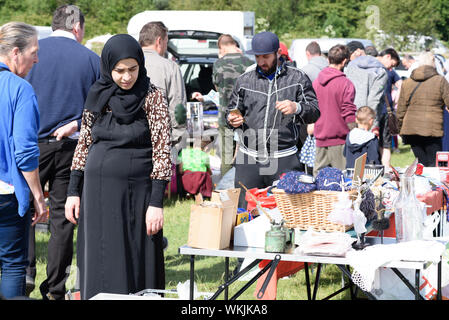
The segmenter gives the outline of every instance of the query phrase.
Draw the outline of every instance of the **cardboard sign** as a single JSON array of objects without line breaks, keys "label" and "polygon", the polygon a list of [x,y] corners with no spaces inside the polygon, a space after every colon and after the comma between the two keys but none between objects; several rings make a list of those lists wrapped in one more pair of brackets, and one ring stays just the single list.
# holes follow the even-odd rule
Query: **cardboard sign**
[{"label": "cardboard sign", "polygon": [[359,157],[355,160],[354,170],[353,181],[353,185],[356,185],[360,186],[363,180],[364,175],[364,171],[367,157],[367,153],[365,153]]}]

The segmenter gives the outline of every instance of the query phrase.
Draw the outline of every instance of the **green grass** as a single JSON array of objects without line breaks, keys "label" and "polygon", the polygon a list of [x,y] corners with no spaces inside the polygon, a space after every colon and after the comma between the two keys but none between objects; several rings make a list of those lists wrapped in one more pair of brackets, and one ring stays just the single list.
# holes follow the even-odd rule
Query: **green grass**
[{"label": "green grass", "polygon": [[399,143],[399,152],[392,152],[391,162],[391,166],[404,168],[412,164],[415,159],[415,157],[412,152],[411,149],[410,145],[405,145],[400,142]]},{"label": "green grass", "polygon": [[[166,289],[176,289],[178,282],[184,282],[189,279],[190,263],[190,257],[178,254],[178,248],[187,243],[188,236],[190,207],[193,203],[193,200],[180,201],[176,198],[165,201],[165,212],[164,235],[168,238],[169,246],[165,252],[166,284]],[[195,282],[200,292],[215,292],[224,279],[224,258],[214,257],[199,257],[195,258]],[[287,279],[282,279],[278,281],[277,300],[307,300],[304,271],[300,271]],[[45,272],[47,251],[47,244],[49,237],[49,233],[36,232],[37,273],[36,282],[36,288],[31,294],[31,298],[42,299],[37,286],[46,278]],[[337,267],[332,265],[325,265],[322,270],[317,298],[323,298],[340,288],[342,279],[341,273]],[[391,164],[396,167],[405,167],[411,164],[414,158],[409,146],[399,145],[399,153],[392,153]],[[253,284],[239,299],[255,300],[254,293],[257,284]],[[230,286],[229,296],[233,295],[243,286],[244,282],[238,281]],[[68,281],[67,289],[71,288],[75,280],[74,267]],[[349,299],[349,292],[345,291],[332,299]],[[233,270],[237,262],[237,259],[230,259],[230,270]],[[76,256],[74,255],[72,266],[76,266]],[[314,280],[315,272],[311,276],[311,281]],[[223,300],[223,293],[218,297]],[[76,232],[74,246],[76,246]]]}]

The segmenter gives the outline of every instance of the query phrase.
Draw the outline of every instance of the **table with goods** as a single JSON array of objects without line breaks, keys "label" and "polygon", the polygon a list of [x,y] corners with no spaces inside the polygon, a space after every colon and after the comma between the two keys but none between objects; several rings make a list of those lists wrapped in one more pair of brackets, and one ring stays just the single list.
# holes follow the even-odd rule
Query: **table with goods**
[{"label": "table with goods", "polygon": [[[449,297],[448,241],[446,204],[448,190],[438,168],[424,168],[416,161],[406,169],[392,168],[386,172],[383,166],[368,165],[362,161],[361,165],[356,164],[355,169],[341,170],[329,167],[321,169],[315,177],[299,171],[286,172],[272,187],[261,189],[248,189],[242,185],[248,205],[245,209],[237,208],[237,201],[240,189],[215,190],[211,200],[193,205],[191,211],[188,243],[178,249],[180,254],[190,256],[190,299],[194,298],[195,256],[225,257],[225,281],[209,299],[217,299],[223,292],[225,300],[236,299],[257,281],[255,294],[256,299],[276,299],[276,280],[304,269],[306,282],[307,298],[311,300],[316,299],[323,264],[332,264],[337,266],[345,280],[340,289],[325,298],[329,299],[345,290],[350,290],[351,299],[361,295],[369,299],[414,299],[431,300]],[[252,276],[233,296],[229,297],[229,287],[252,270]],[[245,259],[240,270],[231,276],[229,270],[229,258]],[[309,271],[311,265],[316,268],[315,279],[312,287]]]}]

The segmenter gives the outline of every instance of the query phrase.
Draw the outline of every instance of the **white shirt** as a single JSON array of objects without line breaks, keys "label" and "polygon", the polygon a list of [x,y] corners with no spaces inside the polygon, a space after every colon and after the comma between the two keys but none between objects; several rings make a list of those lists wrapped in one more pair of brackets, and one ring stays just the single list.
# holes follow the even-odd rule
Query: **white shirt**
[{"label": "white shirt", "polygon": [[76,41],[75,35],[72,33],[68,31],[62,30],[54,30],[50,36],[51,37],[64,37],[69,38]]}]

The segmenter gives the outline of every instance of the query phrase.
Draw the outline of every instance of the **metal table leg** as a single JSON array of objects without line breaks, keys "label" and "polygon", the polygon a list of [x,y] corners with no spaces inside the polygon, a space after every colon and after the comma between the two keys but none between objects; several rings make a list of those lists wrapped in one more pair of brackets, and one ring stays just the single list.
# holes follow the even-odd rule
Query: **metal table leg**
[{"label": "metal table leg", "polygon": [[[351,274],[346,268],[344,265],[337,265],[337,266],[348,278],[351,283],[353,283]],[[360,289],[367,297],[368,299],[372,300],[376,300],[375,296],[373,295],[369,292],[363,291],[365,290]]]},{"label": "metal table leg", "polygon": [[316,297],[318,289],[320,277],[321,270],[322,264],[320,263],[318,263],[316,274],[316,277],[313,290],[312,300],[316,300]]},{"label": "metal table leg", "polygon": [[273,261],[272,261],[266,265],[263,269],[258,272],[258,274],[248,281],[235,295],[230,298],[230,300],[235,300],[244,292],[268,270],[273,265]]},{"label": "metal table leg", "polygon": [[[220,285],[218,289],[215,293],[210,299],[211,300],[215,300],[221,292],[222,292],[227,288],[234,282],[239,278],[250,270],[255,266],[262,260],[260,259],[256,259],[258,260],[255,260],[245,268],[232,277],[231,279],[227,280],[224,284]],[[268,267],[271,265],[270,263]],[[269,268],[264,269],[265,270]]]},{"label": "metal table leg", "polygon": [[437,300],[442,300],[441,284],[442,278],[442,259],[441,257],[439,262],[438,263],[438,264],[437,283]]},{"label": "metal table leg", "polygon": [[[403,282],[415,295],[415,299],[418,300],[424,300],[424,299],[419,293],[419,273],[415,273],[415,286],[417,280],[417,289],[411,285],[407,278],[404,277],[400,271],[396,268],[391,268],[392,270]],[[418,276],[418,281],[417,279],[416,281],[416,276]],[[419,271],[418,269],[417,272]]]},{"label": "metal table leg", "polygon": [[[229,279],[229,257],[226,257],[225,260],[225,281],[226,283]],[[224,291],[224,299],[227,300],[228,300],[228,287],[226,287]]]},{"label": "metal table leg", "polygon": [[257,298],[260,299],[262,298],[270,280],[281,258],[281,256],[277,254],[272,262],[269,272],[267,275],[263,284],[257,295]]},{"label": "metal table leg", "polygon": [[190,300],[194,300],[194,267],[195,255],[191,255],[190,258],[190,291],[189,296]]},{"label": "metal table leg", "polygon": [[305,276],[306,284],[307,294],[308,300],[311,300],[311,292],[310,285],[309,270],[308,263],[306,262],[304,262],[305,272]]},{"label": "metal table leg", "polygon": [[420,271],[421,270],[417,269],[415,271],[415,300],[419,300],[420,295],[419,292],[420,273]]}]

